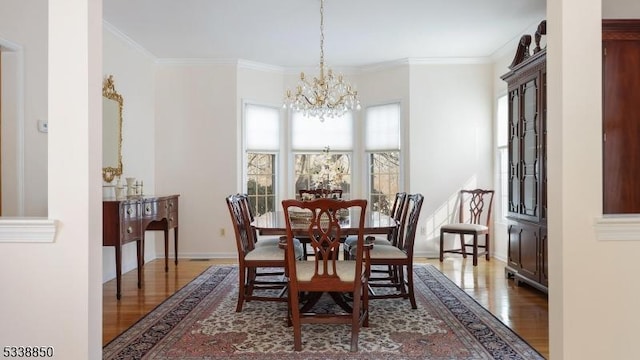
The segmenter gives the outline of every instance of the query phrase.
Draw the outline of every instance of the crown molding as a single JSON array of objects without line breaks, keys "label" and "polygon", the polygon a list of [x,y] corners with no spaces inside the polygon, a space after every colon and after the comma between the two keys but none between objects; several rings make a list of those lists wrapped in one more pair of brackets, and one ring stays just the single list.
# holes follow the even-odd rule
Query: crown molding
[{"label": "crown molding", "polygon": [[198,58],[156,58],[155,63],[159,65],[173,65],[178,66],[201,65],[231,65],[235,66],[238,65],[238,60],[234,59],[220,59]]},{"label": "crown molding", "polygon": [[479,64],[489,64],[494,61],[489,57],[436,57],[432,58],[409,58],[409,65],[449,65],[468,64],[472,65]]},{"label": "crown molding", "polygon": [[285,70],[285,68],[280,66],[267,64],[248,60],[239,59],[237,62],[238,68],[253,70],[278,73],[283,73]]},{"label": "crown molding", "polygon": [[493,63],[494,62],[498,61],[506,56],[515,56],[516,50],[519,42],[522,35],[535,33],[538,25],[543,19],[535,21],[522,30],[522,32],[508,41],[502,46],[492,53],[490,57]]},{"label": "crown molding", "polygon": [[103,19],[103,28],[107,30],[114,35],[129,45],[133,48],[153,61],[157,60],[157,57],[128,36],[122,32],[117,28],[108,22]]}]

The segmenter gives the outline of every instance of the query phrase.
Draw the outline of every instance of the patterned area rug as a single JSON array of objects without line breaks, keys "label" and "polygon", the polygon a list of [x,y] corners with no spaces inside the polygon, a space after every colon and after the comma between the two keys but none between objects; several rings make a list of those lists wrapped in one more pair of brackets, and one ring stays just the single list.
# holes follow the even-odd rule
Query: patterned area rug
[{"label": "patterned area rug", "polygon": [[[370,300],[370,326],[361,330],[359,337],[359,353],[349,353],[350,327],[346,325],[307,324],[302,327],[303,351],[293,352],[293,329],[286,326],[286,303],[253,301],[246,303],[241,313],[235,313],[238,271],[236,266],[213,266],[167,300],[129,329],[104,347],[103,359],[285,359],[544,359],[539,353],[431,265],[414,266],[417,309],[412,310],[408,300],[396,299]],[[327,301],[323,306],[333,306]]]}]

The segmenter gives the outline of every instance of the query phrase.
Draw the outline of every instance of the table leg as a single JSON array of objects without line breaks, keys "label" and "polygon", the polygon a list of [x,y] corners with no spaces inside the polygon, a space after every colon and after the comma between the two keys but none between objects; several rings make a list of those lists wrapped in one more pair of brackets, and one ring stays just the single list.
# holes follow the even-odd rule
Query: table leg
[{"label": "table leg", "polygon": [[122,264],[122,246],[120,245],[116,245],[115,247],[116,269],[116,276],[117,286],[116,297],[119,301],[121,298],[121,286],[122,270],[121,272]]},{"label": "table leg", "polygon": [[163,229],[164,237],[165,263],[165,272],[168,272],[168,245],[169,247],[168,240],[168,229],[164,228],[166,229]]},{"label": "table leg", "polygon": [[175,264],[177,267],[178,263],[178,229],[177,225],[174,229],[174,242],[175,260]]},{"label": "table leg", "polygon": [[142,288],[142,275],[144,260],[144,249],[143,245],[144,241],[144,234],[141,239],[136,241],[137,245],[137,250],[138,270],[137,268],[138,274],[137,272],[138,278],[138,288]]}]

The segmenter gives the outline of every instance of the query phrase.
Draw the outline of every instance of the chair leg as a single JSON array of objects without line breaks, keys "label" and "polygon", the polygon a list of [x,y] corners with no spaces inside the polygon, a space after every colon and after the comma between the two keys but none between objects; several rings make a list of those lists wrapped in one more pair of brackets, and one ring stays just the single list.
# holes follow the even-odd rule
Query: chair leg
[{"label": "chair leg", "polygon": [[250,297],[253,296],[254,286],[255,285],[257,269],[252,267],[251,267],[247,269],[246,288],[245,287],[246,296]]},{"label": "chair leg", "polygon": [[478,236],[479,235],[475,234],[473,236],[473,266],[477,266],[478,262]]},{"label": "chair leg", "polygon": [[402,295],[407,294],[407,288],[405,287],[404,272],[404,267],[404,265],[397,266],[397,272],[395,280],[398,284],[398,289]]},{"label": "chair leg", "polygon": [[362,325],[362,326],[367,327],[369,326],[369,315],[368,310],[369,296],[369,292],[367,291],[368,285],[368,280],[363,284],[362,289],[362,310],[364,314],[364,319]]},{"label": "chair leg", "polygon": [[367,289],[362,289],[362,287],[356,287],[353,296],[353,304],[351,316],[351,337],[350,352],[358,352],[358,336],[360,324],[361,311],[361,307],[364,294],[367,292]]},{"label": "chair leg", "polygon": [[490,259],[490,239],[489,234],[486,234],[485,237],[485,248],[486,252],[485,257],[488,262]]},{"label": "chair leg", "polygon": [[244,300],[245,292],[245,274],[246,270],[241,264],[239,271],[239,280],[238,297],[236,309],[236,312],[241,312],[242,310]]},{"label": "chair leg", "polygon": [[440,262],[443,262],[444,258],[444,251],[443,247],[444,239],[444,232],[442,229],[440,232],[440,251],[439,249],[440,259],[439,257]]},{"label": "chair leg", "polygon": [[291,314],[291,321],[293,326],[294,338],[294,351],[302,351],[301,330],[300,312],[298,303],[299,299],[297,294],[291,294],[290,299],[289,307]]},{"label": "chair leg", "polygon": [[410,264],[407,267],[407,284],[410,302],[412,307],[412,309],[417,309],[417,306],[415,298],[413,280],[413,266],[414,265]]},{"label": "chair leg", "polygon": [[468,258],[467,257],[466,246],[464,240],[464,236],[465,235],[461,234],[460,235],[461,251],[464,259]]}]

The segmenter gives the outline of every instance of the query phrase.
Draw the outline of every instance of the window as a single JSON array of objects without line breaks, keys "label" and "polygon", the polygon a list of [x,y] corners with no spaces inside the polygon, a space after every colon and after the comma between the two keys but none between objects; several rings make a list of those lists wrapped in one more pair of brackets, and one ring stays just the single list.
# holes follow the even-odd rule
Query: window
[{"label": "window", "polygon": [[501,217],[504,218],[507,216],[508,206],[509,166],[508,151],[508,110],[507,95],[498,98],[496,120],[497,132],[496,139],[499,161],[499,172],[498,176],[500,193],[500,205]]},{"label": "window", "polygon": [[246,183],[246,192],[255,215],[259,215],[276,210],[277,166],[278,153],[280,146],[280,112],[279,108],[248,104],[244,105],[244,136]]},{"label": "window", "polygon": [[[369,209],[389,214],[397,192],[402,191],[400,103],[372,106],[357,115],[363,119],[357,122],[355,114],[348,113],[338,118],[327,118],[322,121],[318,118],[304,116],[300,113],[292,112],[286,131],[282,124],[280,108],[244,103],[243,108],[243,166],[244,170],[243,185],[256,215],[279,210],[279,199],[287,197],[298,197],[299,189],[342,189],[342,198],[349,199],[356,197],[369,199]],[[287,194],[277,194],[285,188]],[[288,133],[286,140],[280,135]]]},{"label": "window", "polygon": [[354,122],[352,114],[346,114],[337,118],[327,118],[323,121],[313,117],[307,117],[299,113],[294,113],[292,119],[292,139],[291,143],[292,147],[294,166],[295,190],[296,196],[300,189],[326,188],[331,189],[343,189],[342,197],[346,199],[350,198],[350,193],[352,173],[351,159],[354,141]]},{"label": "window", "polygon": [[368,163],[369,190],[368,196],[370,209],[389,214],[395,198],[395,193],[400,192],[400,103],[389,104],[369,107],[366,111],[365,118],[365,149],[367,153]]}]

